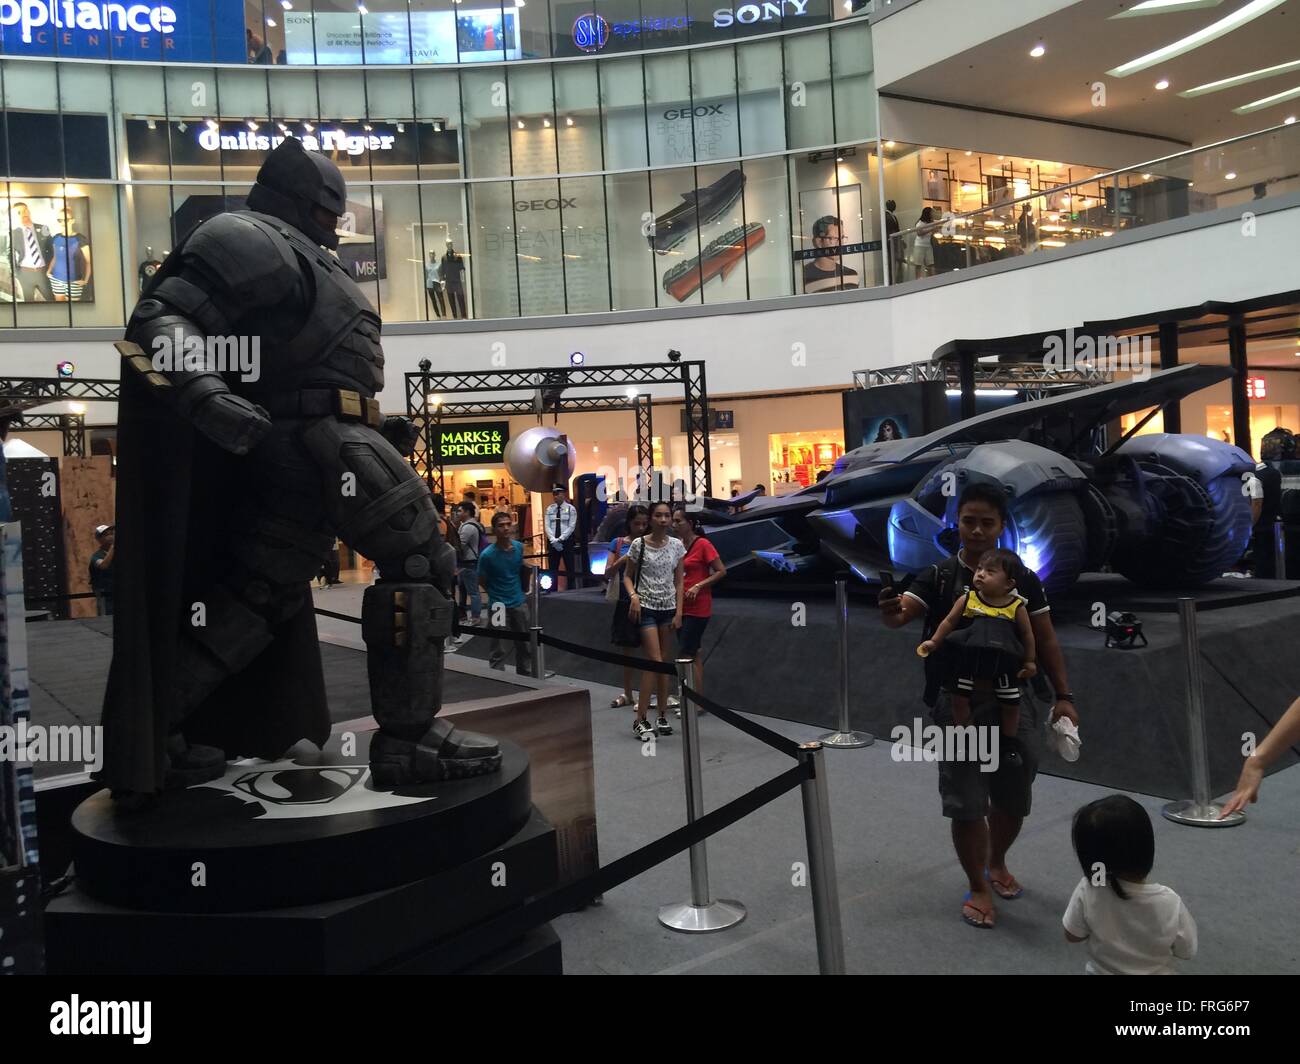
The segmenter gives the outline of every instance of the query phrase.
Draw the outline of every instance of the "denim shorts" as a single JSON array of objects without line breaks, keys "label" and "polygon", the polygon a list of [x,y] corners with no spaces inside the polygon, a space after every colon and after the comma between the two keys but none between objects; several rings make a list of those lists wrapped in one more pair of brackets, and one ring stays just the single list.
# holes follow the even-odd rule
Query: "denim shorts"
[{"label": "denim shorts", "polygon": [[644,628],[671,625],[676,613],[675,609],[658,610],[642,607],[639,616],[639,627]]},{"label": "denim shorts", "polygon": [[694,657],[699,651],[704,633],[710,618],[705,616],[684,615],[681,627],[678,632],[677,646],[679,654],[683,656]]}]

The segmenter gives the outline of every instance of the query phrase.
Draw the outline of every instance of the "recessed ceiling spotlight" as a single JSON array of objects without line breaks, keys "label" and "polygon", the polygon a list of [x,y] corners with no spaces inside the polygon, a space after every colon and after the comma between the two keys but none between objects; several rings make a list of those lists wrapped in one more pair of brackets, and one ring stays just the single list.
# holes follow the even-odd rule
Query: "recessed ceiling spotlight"
[{"label": "recessed ceiling spotlight", "polygon": [[551,128],[551,123],[549,118],[544,118],[543,123],[544,128]]},{"label": "recessed ceiling spotlight", "polygon": [[570,116],[565,119],[567,127],[573,127],[575,123],[573,118]]},{"label": "recessed ceiling spotlight", "polygon": [[209,129],[215,131],[219,130],[219,124],[214,120],[210,118],[205,120],[205,122]]},{"label": "recessed ceiling spotlight", "polygon": [[155,131],[157,127],[155,119],[148,119],[146,123],[149,131]]},{"label": "recessed ceiling spotlight", "polygon": [[884,142],[884,147],[888,149],[892,149],[896,146],[896,142],[892,140]]},{"label": "recessed ceiling spotlight", "polygon": [[1170,82],[1166,79],[1161,79],[1155,83],[1155,89],[1158,91],[1162,91],[1168,89]]},{"label": "recessed ceiling spotlight", "polygon": [[1036,58],[1042,57],[1046,51],[1045,45],[1041,40],[1032,47],[1029,53],[1031,57]]},{"label": "recessed ceiling spotlight", "polygon": [[255,132],[260,128],[258,123],[251,119],[247,120],[247,125],[250,130]]},{"label": "recessed ceiling spotlight", "polygon": [[965,152],[965,156],[970,157],[973,153],[969,150]]},{"label": "recessed ceiling spotlight", "polygon": [[303,128],[309,133],[314,132],[314,126],[307,122],[303,122]]},{"label": "recessed ceiling spotlight", "polygon": [[1108,76],[1124,77],[1164,62],[1169,59],[1182,55],[1223,36],[1282,5],[1286,0],[1251,0],[1245,6],[1204,28],[1161,48],[1107,71]]},{"label": "recessed ceiling spotlight", "polygon": [[1292,115],[1284,119],[1284,123],[1282,124],[1289,125],[1296,123],[1296,116]]},{"label": "recessed ceiling spotlight", "polygon": [[265,20],[267,27],[275,28],[277,25],[276,21],[272,18],[268,16]]},{"label": "recessed ceiling spotlight", "polygon": [[1230,171],[1225,174],[1225,180],[1236,180],[1237,176],[1236,172]]},{"label": "recessed ceiling spotlight", "polygon": [[521,130],[525,128],[525,122],[521,119],[517,119],[517,128],[521,129]]}]

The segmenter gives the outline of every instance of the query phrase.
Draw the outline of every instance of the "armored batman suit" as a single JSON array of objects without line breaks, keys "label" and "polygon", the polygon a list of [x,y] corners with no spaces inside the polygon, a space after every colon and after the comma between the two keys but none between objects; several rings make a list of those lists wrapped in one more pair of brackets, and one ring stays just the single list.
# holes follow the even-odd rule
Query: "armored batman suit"
[{"label": "armored batman suit", "polygon": [[[152,490],[187,490],[192,503],[179,518],[191,535],[170,582],[185,585],[179,598],[163,587],[162,652],[140,648],[149,637],[139,629],[118,633],[105,708],[105,781],[119,793],[140,794],[220,776],[227,755],[279,756],[294,740],[328,735],[309,584],[338,538],[375,562],[380,579],[364,593],[362,620],[372,709],[379,728],[370,745],[372,780],[381,788],[495,771],[501,764],[496,741],[440,722],[444,638],[450,634],[454,551],[442,540],[429,489],[398,451],[410,453],[415,431],[406,419],[381,417],[375,395],[384,386],[379,316],[330,250],[338,246],[333,221],[345,210],[345,184],[335,164],[287,138],[262,166],[245,210],[221,214],[197,226],[173,251],[134,309],[124,342],[122,444],[145,464],[189,433],[195,458]],[[258,358],[233,371],[212,358],[168,361],[158,353],[216,349],[213,337],[244,337]],[[296,718],[286,721],[283,704],[249,692],[248,676],[262,676],[289,701],[319,690],[321,707],[301,706]],[[118,500],[122,510],[133,472],[120,450]],[[163,533],[156,516],[138,524],[136,539]],[[147,438],[130,426],[156,423],[168,418],[166,431]],[[194,482],[204,454],[222,474]],[[136,612],[160,612],[146,594]],[[137,658],[153,654],[152,671],[140,669]],[[144,568],[141,581],[159,580]],[[249,698],[265,703],[250,711]]]}]

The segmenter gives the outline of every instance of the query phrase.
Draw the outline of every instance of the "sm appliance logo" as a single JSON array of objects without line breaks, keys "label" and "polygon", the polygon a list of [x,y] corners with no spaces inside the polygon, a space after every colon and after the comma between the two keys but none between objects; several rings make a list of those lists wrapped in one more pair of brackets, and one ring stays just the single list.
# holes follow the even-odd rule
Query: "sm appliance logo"
[{"label": "sm appliance logo", "polygon": [[603,49],[608,42],[610,31],[608,22],[598,14],[586,13],[581,15],[574,21],[571,34],[574,44],[584,52],[593,53]]},{"label": "sm appliance logo", "polygon": [[44,0],[0,0],[0,26],[19,26],[22,43],[33,43],[33,31],[52,26],[58,29],[147,34],[151,33],[170,34],[176,30],[177,14],[173,8],[160,4],[93,3],[86,0]]}]

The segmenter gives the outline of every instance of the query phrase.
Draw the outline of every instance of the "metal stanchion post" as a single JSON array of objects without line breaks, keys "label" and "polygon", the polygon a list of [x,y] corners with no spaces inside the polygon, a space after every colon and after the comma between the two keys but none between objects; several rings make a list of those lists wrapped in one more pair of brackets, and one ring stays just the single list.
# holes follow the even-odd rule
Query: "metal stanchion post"
[{"label": "metal stanchion post", "polygon": [[1180,623],[1186,666],[1189,740],[1189,755],[1191,763],[1193,796],[1191,800],[1170,803],[1163,807],[1162,813],[1167,819],[1180,824],[1207,827],[1233,826],[1245,821],[1244,813],[1238,812],[1220,820],[1222,808],[1211,802],[1207,745],[1205,729],[1202,678],[1201,674],[1195,600],[1189,597],[1181,597],[1179,601]]},{"label": "metal stanchion post", "polygon": [[1286,548],[1286,533],[1283,521],[1279,518],[1275,520],[1273,541],[1275,560],[1275,579],[1282,580],[1287,579]]},{"label": "metal stanchion post", "polygon": [[808,851],[810,883],[813,896],[814,921],[820,973],[824,975],[845,975],[844,946],[829,806],[825,758],[821,742],[801,744],[799,755],[802,764],[811,765],[811,775],[801,785],[805,829]]},{"label": "metal stanchion post", "polygon": [[848,610],[847,587],[849,574],[840,571],[835,576],[839,651],[839,730],[822,736],[819,741],[824,745],[834,748],[851,749],[869,746],[874,743],[874,737],[869,733],[852,731],[850,718]]},{"label": "metal stanchion post", "polygon": [[[703,839],[690,847],[691,901],[661,906],[658,915],[659,923],[671,929],[688,933],[703,933],[723,930],[741,922],[747,914],[745,907],[735,900],[710,899],[706,843]],[[697,709],[694,702],[685,696],[686,679],[693,660],[680,658],[676,662],[682,713],[682,745],[686,782],[687,823],[692,825],[703,812],[702,775],[699,746]]]},{"label": "metal stanchion post", "polygon": [[541,637],[542,630],[540,612],[540,572],[534,569],[530,592],[530,648],[533,679],[542,679],[545,675]]}]

